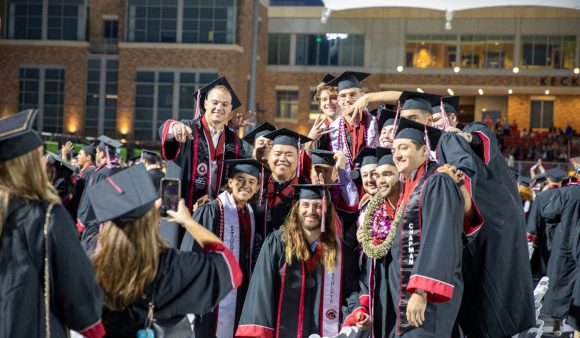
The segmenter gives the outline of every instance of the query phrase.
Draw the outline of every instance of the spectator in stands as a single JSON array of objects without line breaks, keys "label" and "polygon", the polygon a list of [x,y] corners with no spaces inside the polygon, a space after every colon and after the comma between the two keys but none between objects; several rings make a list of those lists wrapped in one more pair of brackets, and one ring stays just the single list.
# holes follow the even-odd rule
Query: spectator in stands
[{"label": "spectator in stands", "polygon": [[572,128],[571,124],[568,124],[565,130],[565,135],[568,137],[570,137],[574,135],[575,133],[574,129]]}]

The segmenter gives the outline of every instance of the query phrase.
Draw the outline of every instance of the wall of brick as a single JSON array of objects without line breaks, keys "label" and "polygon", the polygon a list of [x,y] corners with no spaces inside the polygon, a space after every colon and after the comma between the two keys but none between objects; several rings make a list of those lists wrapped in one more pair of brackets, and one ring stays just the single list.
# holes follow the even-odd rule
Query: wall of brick
[{"label": "wall of brick", "polygon": [[510,123],[515,120],[520,129],[524,128],[529,129],[530,121],[530,96],[526,95],[511,95],[508,99],[508,109],[507,118]]},{"label": "wall of brick", "polygon": [[101,0],[97,1],[91,1],[89,5],[89,19],[88,23],[89,35],[88,37],[92,43],[99,44],[103,42],[104,24],[103,15],[117,15],[119,19],[119,41],[124,41],[125,33],[124,29],[126,1],[112,0]]},{"label": "wall of brick", "polygon": [[576,96],[558,96],[555,102],[554,113],[554,124],[564,130],[569,123],[576,131],[580,131],[580,97]]}]

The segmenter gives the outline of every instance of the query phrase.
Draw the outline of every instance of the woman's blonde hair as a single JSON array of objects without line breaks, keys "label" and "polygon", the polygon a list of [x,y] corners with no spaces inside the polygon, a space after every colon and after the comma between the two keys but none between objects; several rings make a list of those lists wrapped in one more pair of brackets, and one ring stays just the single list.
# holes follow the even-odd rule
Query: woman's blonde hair
[{"label": "woman's blonde hair", "polygon": [[[294,204],[283,226],[280,228],[282,239],[285,244],[285,262],[290,265],[295,258],[300,262],[307,262],[311,255],[308,244],[303,234],[303,229],[299,219],[299,200]],[[327,198],[325,220],[325,231],[321,233],[320,242],[323,250],[322,261],[325,268],[330,271],[334,271],[336,265],[339,245],[336,233],[334,215],[334,210],[330,202],[330,198]]]},{"label": "woman's blonde hair", "polygon": [[320,97],[322,92],[324,91],[328,91],[332,93],[338,94],[337,87],[329,86],[327,86],[324,82],[320,82],[316,89],[316,92],[313,98],[313,101],[318,104],[319,102],[320,104]]},{"label": "woman's blonde hair", "polygon": [[117,311],[129,306],[137,300],[145,296],[145,288],[153,282],[158,273],[160,253],[168,248],[159,233],[159,227],[160,216],[156,207],[152,207],[144,216],[132,222],[119,226],[112,221],[106,222],[99,236],[99,243],[100,247],[92,259],[96,272],[96,280],[104,292],[104,303],[107,308]]},{"label": "woman's blonde hair", "polygon": [[11,195],[17,196],[25,199],[39,201],[44,201],[57,204],[61,203],[58,193],[49,180],[43,163],[44,159],[40,147],[25,154],[12,159],[0,162],[0,234],[2,231],[2,225],[7,214],[9,201]]}]

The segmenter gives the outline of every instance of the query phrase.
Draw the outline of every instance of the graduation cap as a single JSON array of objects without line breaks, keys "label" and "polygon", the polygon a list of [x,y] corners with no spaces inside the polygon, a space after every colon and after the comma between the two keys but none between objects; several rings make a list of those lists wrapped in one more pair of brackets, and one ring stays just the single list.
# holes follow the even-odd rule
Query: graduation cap
[{"label": "graduation cap", "polygon": [[530,187],[532,182],[532,179],[524,176],[519,176],[518,179],[518,183],[523,186],[528,187]]},{"label": "graduation cap", "polygon": [[216,86],[225,86],[228,90],[231,96],[232,111],[240,107],[241,103],[225,76],[222,76],[196,91],[196,103],[197,101],[195,118],[199,118],[201,112],[200,107],[204,110],[204,103],[207,98],[208,93]]},{"label": "graduation cap", "polygon": [[86,155],[91,155],[94,162],[96,155],[96,148],[91,144],[89,144],[82,147],[81,150],[83,150]]},{"label": "graduation cap", "polygon": [[156,163],[160,161],[161,159],[160,155],[156,152],[152,151],[153,150],[142,149],[140,159],[144,159],[153,163]]},{"label": "graduation cap", "polygon": [[50,152],[47,151],[46,154],[47,158],[47,162],[67,174],[72,175],[76,172],[76,168],[72,165],[66,161],[61,158],[62,157],[54,153]]},{"label": "graduation cap", "polygon": [[434,105],[431,112],[434,114],[441,112],[442,105],[444,110],[447,114],[452,113],[457,113],[459,110],[459,105],[460,97],[458,96],[447,96],[449,97],[445,97],[441,98],[441,103],[438,105]]},{"label": "graduation cap", "polygon": [[572,158],[569,160],[570,162],[574,168],[576,173],[580,173],[580,156],[579,156]]},{"label": "graduation cap", "polygon": [[286,128],[279,128],[263,136],[273,141],[273,145],[289,145],[300,149],[299,144],[306,143],[312,141],[311,139],[294,131],[290,130]]},{"label": "graduation cap", "polygon": [[312,165],[324,165],[333,166],[336,164],[336,160],[334,158],[335,153],[331,151],[329,151],[318,149],[312,149],[310,150],[312,161]]},{"label": "graduation cap", "polygon": [[399,103],[401,107],[401,110],[421,110],[426,112],[432,115],[432,110],[433,106],[439,105],[441,98],[439,95],[418,92],[404,91],[399,98]]},{"label": "graduation cap", "polygon": [[534,176],[533,179],[536,183],[540,183],[546,180],[547,179],[546,174],[547,173],[541,173],[539,174]]},{"label": "graduation cap", "polygon": [[242,173],[251,175],[255,177],[259,180],[260,189],[258,197],[258,205],[262,205],[263,188],[264,186],[263,182],[264,180],[264,168],[262,163],[252,158],[246,158],[242,159],[237,159],[225,160],[224,163],[226,166],[226,173],[227,177],[232,177],[238,173]]},{"label": "graduation cap", "polygon": [[568,176],[567,172],[563,170],[560,168],[550,168],[552,169],[548,169],[545,173],[546,178],[554,182],[560,182],[567,178]]},{"label": "graduation cap", "polygon": [[341,184],[295,184],[291,186],[298,191],[298,199],[302,199],[313,200],[322,199],[322,209],[321,228],[321,232],[325,232],[325,219],[326,209],[327,189],[333,187],[337,186],[341,186]]},{"label": "graduation cap", "polygon": [[327,86],[334,86],[338,87],[338,91],[351,88],[358,88],[362,89],[360,82],[366,78],[371,74],[367,73],[359,72],[346,71],[326,83]]},{"label": "graduation cap", "polygon": [[374,148],[365,147],[361,149],[353,160],[353,163],[358,165],[359,169],[360,168],[366,165],[372,164],[376,164],[378,163],[376,151]]},{"label": "graduation cap", "polygon": [[388,109],[383,109],[380,114],[379,117],[378,122],[378,126],[379,132],[383,128],[390,125],[394,125],[396,121],[397,113],[398,112]]},{"label": "graduation cap", "polygon": [[122,147],[124,145],[119,141],[111,138],[105,135],[102,135],[97,138],[97,141],[99,141],[98,148],[102,151],[106,151],[108,148],[108,154],[113,155],[115,154],[117,149]]},{"label": "graduation cap", "polygon": [[270,133],[271,132],[276,130],[276,127],[271,124],[267,122],[264,122],[257,127],[242,138],[243,140],[247,142],[253,146],[256,139],[257,139]]},{"label": "graduation cap", "polygon": [[[440,138],[443,132],[442,130],[421,124],[405,118],[400,118],[398,125],[396,134],[394,139],[409,139],[414,140],[420,143],[420,144],[427,145],[430,150],[435,150],[437,147]],[[425,139],[426,135],[430,142],[427,144]]]},{"label": "graduation cap", "polygon": [[117,173],[100,181],[96,184],[88,188],[88,192],[90,201],[95,213],[97,222],[102,223],[111,220],[117,225],[120,226],[133,221],[145,215],[153,206],[155,201],[159,196],[143,164],[138,164]]},{"label": "graduation cap", "polygon": [[38,110],[27,110],[9,116],[0,120],[0,161],[6,161],[25,154],[43,145],[43,143],[36,131],[31,128],[36,118]]},{"label": "graduation cap", "polygon": [[382,147],[378,147],[377,149],[376,147],[377,162],[377,166],[387,165],[395,165],[393,158],[391,149]]},{"label": "graduation cap", "polygon": [[318,92],[318,88],[320,88],[321,85],[328,86],[327,83],[334,79],[334,76],[330,74],[327,73],[317,87],[318,87],[314,92],[312,95],[312,100],[317,103],[318,103],[317,96]]}]

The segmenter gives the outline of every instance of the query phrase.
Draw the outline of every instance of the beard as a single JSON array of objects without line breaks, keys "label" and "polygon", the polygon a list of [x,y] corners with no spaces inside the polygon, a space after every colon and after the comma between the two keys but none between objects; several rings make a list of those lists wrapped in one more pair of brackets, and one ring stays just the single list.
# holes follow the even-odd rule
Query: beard
[{"label": "beard", "polygon": [[315,230],[321,227],[321,222],[319,217],[315,222],[311,220],[306,221],[305,218],[306,217],[301,216],[299,217],[300,225],[303,229],[308,230],[310,231]]}]

